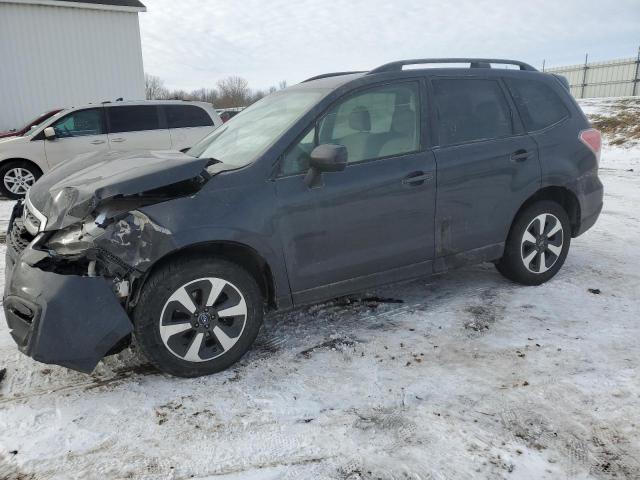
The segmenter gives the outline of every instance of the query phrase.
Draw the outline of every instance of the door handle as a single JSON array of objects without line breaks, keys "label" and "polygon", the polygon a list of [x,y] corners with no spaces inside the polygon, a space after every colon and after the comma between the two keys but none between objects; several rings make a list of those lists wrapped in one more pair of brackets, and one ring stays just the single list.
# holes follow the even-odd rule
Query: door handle
[{"label": "door handle", "polygon": [[521,162],[526,160],[530,157],[530,153],[526,150],[522,149],[516,151],[511,154],[511,160],[515,162]]},{"label": "door handle", "polygon": [[94,145],[104,144],[106,142],[103,140],[96,140],[89,142]]},{"label": "door handle", "polygon": [[433,173],[428,172],[426,173],[422,171],[417,171],[419,172],[414,172],[406,176],[402,181],[403,184],[408,185],[417,185],[422,184],[426,181],[429,181],[433,179]]},{"label": "door handle", "polygon": [[114,143],[121,143],[125,141],[126,141],[126,139],[121,137],[117,137],[119,138],[115,138],[111,139],[111,142]]}]

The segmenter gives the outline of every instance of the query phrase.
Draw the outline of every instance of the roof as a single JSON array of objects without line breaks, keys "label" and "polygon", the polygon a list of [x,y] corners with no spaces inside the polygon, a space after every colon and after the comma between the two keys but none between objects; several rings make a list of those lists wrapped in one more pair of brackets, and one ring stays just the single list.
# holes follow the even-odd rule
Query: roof
[{"label": "roof", "polygon": [[105,1],[89,0],[0,0],[0,3],[12,3],[38,5],[91,9],[124,11],[131,12],[142,12],[146,11],[145,5],[138,0],[109,0]]},{"label": "roof", "polygon": [[293,86],[295,87],[304,88],[319,88],[334,89],[355,79],[366,76],[366,72],[358,72],[356,73],[352,73],[326,76],[322,75],[318,76],[321,78],[307,80]]}]

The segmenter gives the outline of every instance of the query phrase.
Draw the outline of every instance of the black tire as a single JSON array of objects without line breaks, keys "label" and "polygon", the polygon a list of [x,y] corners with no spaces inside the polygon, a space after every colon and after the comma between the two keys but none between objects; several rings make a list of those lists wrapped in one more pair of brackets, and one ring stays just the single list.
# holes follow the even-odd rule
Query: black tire
[{"label": "black tire", "polygon": [[[195,377],[212,374],[224,370],[239,360],[252,345],[262,324],[264,308],[264,300],[255,279],[247,271],[235,264],[221,259],[194,257],[178,259],[166,264],[153,273],[143,287],[138,303],[133,311],[134,327],[134,336],[143,354],[161,371],[180,377]],[[176,296],[181,294],[183,287],[197,308],[193,314],[188,313]],[[212,307],[206,307],[205,297],[212,295],[217,280],[227,282]],[[244,305],[247,314],[225,318],[218,317],[216,312],[230,311],[229,307],[242,309]],[[199,338],[200,345],[197,352],[198,360],[188,361],[184,357],[193,358],[192,348]],[[167,333],[168,328],[175,326],[188,329],[179,333]],[[235,342],[227,350],[224,345],[231,340]],[[218,338],[222,328],[224,335]],[[188,300],[182,295],[185,304]]]},{"label": "black tire", "polygon": [[42,171],[34,164],[30,162],[22,160],[14,160],[3,163],[0,167],[0,193],[4,196],[11,199],[17,199],[25,197],[26,190],[22,193],[18,192],[12,192],[7,186],[6,177],[17,170],[15,169],[21,169],[21,171],[27,172],[33,177],[33,181],[29,179],[25,184],[26,189],[34,183],[42,176]]},{"label": "black tire", "polygon": [[[555,202],[545,200],[534,203],[519,213],[513,223],[507,239],[503,256],[496,264],[498,271],[507,278],[515,282],[526,285],[540,285],[555,276],[562,266],[568,253],[571,240],[571,225],[567,214],[563,207]],[[545,228],[544,235],[540,234],[539,229],[542,222],[541,218],[545,218]],[[554,233],[556,222],[560,223],[561,230]],[[532,235],[536,241],[529,241]],[[529,234],[525,240],[525,230]]]}]

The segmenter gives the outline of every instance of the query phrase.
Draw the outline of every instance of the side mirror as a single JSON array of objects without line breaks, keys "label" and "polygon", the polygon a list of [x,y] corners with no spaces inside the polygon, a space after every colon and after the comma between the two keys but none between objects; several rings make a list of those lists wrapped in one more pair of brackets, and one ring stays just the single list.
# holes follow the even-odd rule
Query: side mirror
[{"label": "side mirror", "polygon": [[44,130],[44,135],[46,139],[51,140],[55,139],[56,137],[56,133],[53,127],[46,127]]},{"label": "side mirror", "polygon": [[309,188],[318,186],[322,172],[338,172],[344,170],[347,164],[348,154],[346,147],[341,145],[329,144],[324,144],[315,147],[310,156],[310,168],[305,178],[305,182]]}]

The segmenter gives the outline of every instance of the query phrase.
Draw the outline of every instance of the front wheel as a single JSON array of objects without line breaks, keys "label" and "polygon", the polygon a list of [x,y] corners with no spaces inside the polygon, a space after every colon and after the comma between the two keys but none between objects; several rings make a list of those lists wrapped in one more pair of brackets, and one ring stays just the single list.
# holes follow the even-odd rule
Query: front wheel
[{"label": "front wheel", "polygon": [[143,353],[156,367],[165,372],[179,377],[193,377],[211,374],[227,368],[240,359],[253,343],[262,323],[264,303],[258,286],[252,276],[238,265],[219,259],[192,258],[185,260],[172,262],[160,268],[145,284],[134,312],[134,335]]},{"label": "front wheel", "polygon": [[511,228],[505,247],[504,255],[496,265],[500,273],[510,280],[526,285],[539,285],[551,279],[561,268],[567,256],[571,240],[571,225],[567,214],[563,207],[552,201],[540,201],[528,207],[518,215]]},{"label": "front wheel", "polygon": [[18,199],[24,197],[27,191],[40,177],[42,173],[36,166],[26,161],[18,160],[8,162],[0,166],[0,192],[5,196],[11,199]]}]

